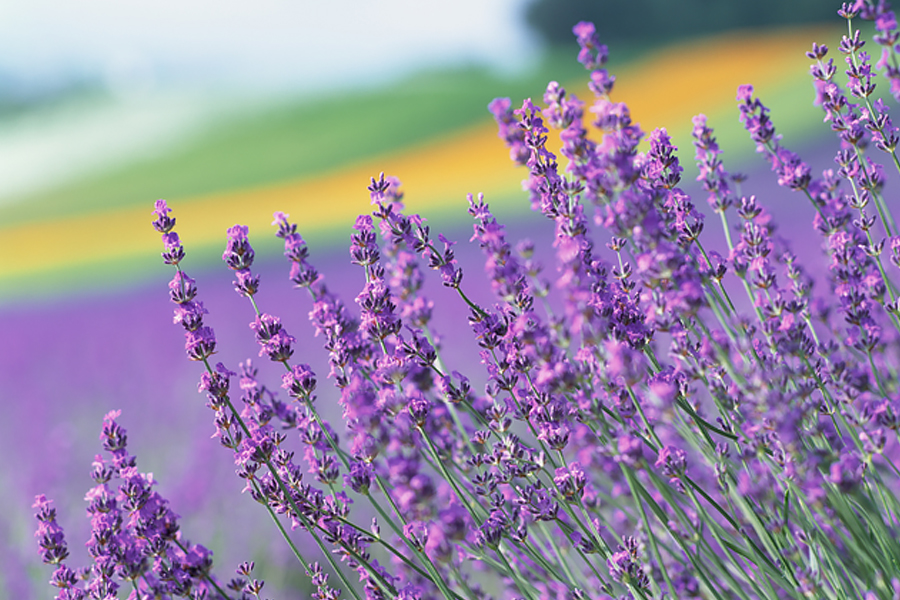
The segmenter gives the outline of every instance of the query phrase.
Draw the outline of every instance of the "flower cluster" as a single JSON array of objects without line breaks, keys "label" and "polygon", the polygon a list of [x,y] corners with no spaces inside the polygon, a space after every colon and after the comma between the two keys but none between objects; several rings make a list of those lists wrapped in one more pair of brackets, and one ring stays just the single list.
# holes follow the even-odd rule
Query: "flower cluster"
[{"label": "flower cluster", "polygon": [[[154,489],[156,483],[152,475],[137,471],[136,457],[128,453],[126,432],[117,421],[120,411],[114,411],[104,417],[100,440],[107,456],[97,455],[92,465],[91,476],[96,485],[86,493],[87,511],[91,524],[91,534],[86,546],[93,563],[86,568],[72,569],[65,562],[69,555],[62,527],[56,522],[56,510],[44,495],[37,496],[34,505],[39,526],[36,532],[43,561],[56,567],[50,583],[59,590],[58,600],[102,599],[117,598],[120,587],[129,592],[129,598],[202,598],[231,600],[257,598],[263,582],[235,578],[228,586],[234,592],[229,595],[212,575],[212,553],[201,545],[192,544],[183,538],[178,521],[167,500]],[[251,569],[242,567],[238,572],[248,578]]]},{"label": "flower cluster", "polygon": [[[722,248],[705,236],[706,217],[682,185],[685,172],[672,137],[663,127],[644,135],[625,105],[611,99],[615,78],[605,69],[608,51],[589,22],[573,28],[594,97],[590,105],[551,81],[540,105],[497,98],[489,106],[514,163],[524,168],[530,204],[553,224],[552,251],[543,255],[534,241],[511,242],[482,195],[467,197],[474,235],[484,255],[491,302],[477,302],[448,238],[405,209],[399,181],[381,174],[367,186],[373,211],[356,219],[348,251],[361,285],[353,303],[329,290],[295,224],[283,212],[273,215],[293,284],[310,298],[309,320],[329,359],[330,390],[294,354],[297,341],[259,302],[248,228],[229,228],[223,260],[234,273],[261,356],[284,367],[280,391],[266,387],[250,360],[233,370],[208,361],[217,348],[194,282],[180,268],[185,256],[164,200],[156,204],[154,227],[163,235],[163,261],[177,270],[169,290],[190,358],[206,366],[199,385],[214,413],[217,440],[233,454],[237,476],[270,516],[320,599],[621,598],[861,598],[900,599],[898,523],[900,478],[900,288],[894,283],[900,263],[900,233],[890,212],[885,162],[899,169],[897,130],[876,84],[879,69],[898,96],[897,23],[886,2],[859,0],[839,10],[849,29],[839,46],[846,68],[843,87],[827,46],[814,44],[809,54],[817,104],[837,138],[836,167],[820,174],[781,141],[773,114],[748,84],[738,88],[736,113],[780,184],[811,205],[812,230],[822,241],[824,274],[801,262],[779,232],[763,194],[744,193],[745,177],[728,172],[708,118],[697,115],[692,132],[700,183],[725,235]],[[201,548],[180,545],[174,517],[124,452],[124,435],[110,417],[103,440],[114,459],[94,465],[98,487],[89,496],[99,531],[88,545],[98,564],[86,576],[64,568],[68,550],[50,505],[38,498],[39,546],[65,596],[115,594],[113,574],[129,581],[194,590],[213,583]],[[469,328],[478,364],[454,364],[442,346],[440,328]],[[883,57],[873,66],[855,19],[873,19]],[[244,564],[232,589],[258,596],[260,587]],[[338,400],[343,422],[330,423],[317,394]],[[456,322],[438,312],[442,300],[465,311]],[[559,157],[546,144],[555,130],[561,141]],[[440,293],[425,295],[429,276]],[[140,520],[120,516],[138,509]]]},{"label": "flower cluster", "polygon": [[156,203],[153,213],[155,218],[151,225],[161,234],[166,249],[163,255],[164,263],[176,266],[176,272],[169,284],[170,299],[176,305],[174,323],[182,325],[185,330],[185,350],[191,360],[204,361],[216,352],[216,340],[213,330],[203,325],[203,315],[208,313],[201,301],[195,301],[198,292],[195,281],[184,272],[179,265],[185,254],[177,234],[173,231],[176,220],[168,215],[171,211],[165,200],[159,199]]}]

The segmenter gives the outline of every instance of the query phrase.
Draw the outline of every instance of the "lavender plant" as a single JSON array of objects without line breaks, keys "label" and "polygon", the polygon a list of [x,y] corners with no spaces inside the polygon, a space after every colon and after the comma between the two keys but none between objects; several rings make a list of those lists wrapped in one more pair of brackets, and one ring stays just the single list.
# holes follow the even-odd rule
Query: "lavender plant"
[{"label": "lavender plant", "polygon": [[[725,247],[713,249],[703,237],[705,216],[680,186],[683,170],[665,128],[645,136],[624,105],[610,99],[615,79],[604,67],[608,54],[589,22],[575,26],[580,61],[590,73],[594,139],[585,125],[583,102],[552,81],[544,96],[545,108],[498,98],[489,107],[515,163],[526,168],[530,204],[554,223],[555,271],[542,269],[535,243],[512,245],[482,196],[467,198],[494,303],[476,303],[448,239],[405,210],[398,180],[380,175],[368,188],[374,211],[356,219],[349,253],[363,283],[352,307],[329,290],[296,226],[281,212],[273,216],[293,284],[311,297],[310,321],[328,357],[341,424],[326,419],[316,373],[293,358],[298,341],[256,298],[260,287],[246,226],[231,227],[223,257],[247,308],[261,357],[284,367],[280,392],[264,385],[250,360],[232,369],[213,360],[217,345],[195,282],[181,268],[184,252],[166,201],[157,201],[153,226],[163,235],[164,262],[176,268],[169,288],[188,357],[204,366],[200,381],[221,445],[230,450],[246,491],[262,505],[322,599],[615,598],[855,598],[900,599],[900,471],[896,465],[900,448],[900,299],[893,268],[900,267],[900,233],[892,215],[884,165],[900,170],[898,135],[885,102],[875,96],[875,71],[881,71],[900,101],[897,23],[886,2],[858,1],[839,10],[849,29],[839,45],[849,82],[841,87],[827,47],[814,43],[809,53],[817,105],[839,139],[836,166],[818,175],[782,142],[768,109],[747,85],[736,93],[741,121],[783,186],[807,198],[828,269],[801,264],[777,231],[763,199],[742,193],[743,178],[727,172],[713,131],[702,114],[692,121],[699,180],[724,231]],[[102,439],[113,460],[94,463],[92,566],[79,574],[65,566],[66,547],[48,500],[38,498],[39,539],[45,561],[59,566],[53,578],[62,598],[115,598],[115,578],[132,583],[132,597],[259,597],[259,584],[239,581],[226,592],[210,574],[207,551],[181,541],[172,514],[128,456],[114,413],[106,418]],[[480,349],[478,365],[451,364],[442,356],[441,329],[463,325],[438,319],[422,284],[432,276],[468,310],[467,324]],[[874,66],[855,23],[859,18],[874,21],[881,57]],[[551,129],[559,132],[565,167],[546,145]]]},{"label": "lavender plant", "polygon": [[[119,598],[118,590],[123,587],[130,592],[127,598],[232,598],[244,600],[258,599],[263,582],[250,579],[253,563],[244,563],[236,570],[240,576],[223,585],[211,575],[212,553],[201,545],[192,544],[183,538],[178,520],[168,501],[152,488],[156,483],[152,475],[137,471],[136,457],[127,452],[127,432],[116,422],[121,411],[113,411],[104,417],[100,439],[108,457],[98,454],[92,464],[91,477],[96,485],[87,492],[85,499],[91,523],[91,534],[86,546],[93,562],[89,567],[72,569],[66,562],[69,552],[63,529],[56,521],[56,510],[44,495],[38,495],[33,506],[39,524],[36,533],[43,562],[56,566],[50,584],[59,589],[57,599],[66,600]],[[232,590],[229,595],[222,587]]]}]

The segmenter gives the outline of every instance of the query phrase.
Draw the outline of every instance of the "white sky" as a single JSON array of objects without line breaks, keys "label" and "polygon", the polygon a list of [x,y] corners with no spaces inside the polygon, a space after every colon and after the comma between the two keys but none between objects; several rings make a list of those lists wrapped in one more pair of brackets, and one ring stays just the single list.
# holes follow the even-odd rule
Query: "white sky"
[{"label": "white sky", "polygon": [[73,101],[0,121],[0,203],[13,201],[16,196],[158,153],[197,133],[230,111],[254,107],[238,99],[276,97],[282,92],[301,94],[377,83],[380,78],[393,79],[423,67],[475,62],[505,71],[524,67],[538,52],[522,18],[523,0],[0,0],[0,91],[26,97],[83,80],[104,82],[115,94],[105,100]]},{"label": "white sky", "polygon": [[522,66],[535,53],[521,17],[524,0],[0,0],[0,73],[12,74],[18,81],[34,85],[77,74],[104,77],[115,85],[138,86],[166,83],[260,87],[274,89],[344,85],[355,80],[367,83],[377,77],[407,71],[423,65],[477,61],[505,70]]}]

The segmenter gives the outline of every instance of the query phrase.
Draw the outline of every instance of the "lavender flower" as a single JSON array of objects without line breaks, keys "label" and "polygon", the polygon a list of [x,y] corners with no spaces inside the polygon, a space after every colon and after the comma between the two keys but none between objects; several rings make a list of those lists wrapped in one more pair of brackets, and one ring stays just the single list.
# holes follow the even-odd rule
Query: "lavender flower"
[{"label": "lavender flower", "polygon": [[[261,309],[247,227],[231,227],[223,259],[235,275],[235,289],[248,300],[259,354],[285,367],[279,389],[268,388],[251,362],[241,363],[238,374],[208,360],[218,350],[194,281],[181,270],[186,255],[165,202],[156,203],[154,226],[163,237],[163,260],[177,271],[169,287],[189,358],[204,364],[199,386],[214,414],[215,436],[231,453],[245,491],[267,510],[321,598],[482,598],[490,588],[506,598],[691,598],[898,597],[900,582],[886,579],[900,560],[895,528],[900,420],[896,345],[900,337],[900,297],[888,265],[900,265],[900,240],[887,201],[890,179],[870,150],[896,164],[897,133],[885,104],[876,98],[878,68],[896,84],[896,22],[885,2],[859,2],[841,7],[849,29],[840,44],[850,83],[844,89],[833,81],[838,70],[824,45],[811,46],[817,105],[839,141],[835,167],[817,175],[803,158],[783,145],[772,113],[748,84],[738,89],[738,116],[780,186],[806,198],[825,253],[822,278],[796,256],[767,208],[767,195],[742,192],[743,178],[729,173],[707,117],[695,116],[693,138],[700,181],[726,235],[724,248],[707,239],[702,214],[681,182],[685,172],[667,129],[644,134],[625,105],[609,99],[615,78],[605,70],[608,51],[589,22],[573,28],[594,97],[589,105],[551,81],[540,105],[499,99],[489,105],[514,163],[525,168],[528,199],[554,226],[551,256],[541,256],[539,242],[514,243],[481,194],[467,197],[492,299],[477,303],[450,240],[405,208],[399,181],[382,173],[367,186],[373,211],[356,219],[348,251],[360,286],[353,304],[329,290],[296,226],[282,212],[273,215],[293,284],[310,297],[309,319],[327,354],[333,388],[323,389],[309,365],[290,362],[302,342],[287,333],[280,318]],[[127,452],[125,432],[109,417],[102,436],[110,458],[97,458],[89,500],[93,531],[88,547],[95,563],[84,583],[66,565],[68,550],[48,501],[38,498],[39,547],[65,597],[111,596],[123,580],[160,594],[189,593],[211,584],[209,554],[201,547],[170,548],[180,537],[178,520]],[[440,327],[466,327],[478,355],[466,366],[443,351]],[[883,59],[873,66],[854,18],[874,19]],[[258,597],[262,589],[248,562],[228,586],[235,593]],[[310,541],[340,580],[340,592],[310,554]],[[468,318],[441,320],[446,301],[465,308]],[[342,408],[342,423],[324,419],[329,400]],[[558,134],[561,151],[551,151],[547,141]],[[440,291],[426,296],[430,277]],[[594,136],[582,117],[593,114]]]},{"label": "lavender flower", "polygon": [[38,495],[34,505],[39,523],[37,534],[44,563],[57,565],[51,583],[61,591],[56,597],[61,600],[88,598],[115,598],[119,589],[124,586],[131,590],[132,597],[191,597],[230,598],[212,575],[212,553],[203,546],[191,544],[182,537],[177,516],[171,509],[167,500],[153,489],[156,483],[150,474],[140,473],[136,466],[136,458],[128,453],[126,432],[117,421],[120,411],[114,411],[104,417],[100,439],[109,458],[97,455],[91,472],[96,485],[86,493],[87,512],[91,522],[91,536],[86,545],[93,563],[80,574],[64,564],[68,553],[62,529],[56,521],[56,512],[44,495]]}]

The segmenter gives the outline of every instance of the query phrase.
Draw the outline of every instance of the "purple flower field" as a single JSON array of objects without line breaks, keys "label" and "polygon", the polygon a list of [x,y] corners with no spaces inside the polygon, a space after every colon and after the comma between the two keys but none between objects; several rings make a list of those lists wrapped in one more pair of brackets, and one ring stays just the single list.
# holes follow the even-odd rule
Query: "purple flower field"
[{"label": "purple flower field", "polygon": [[[140,286],[98,296],[83,292],[75,299],[58,298],[30,307],[7,307],[0,315],[0,327],[11,341],[0,363],[0,379],[6,381],[3,428],[0,444],[14,466],[3,471],[4,518],[2,522],[5,597],[44,598],[46,573],[40,572],[33,543],[31,501],[39,492],[58,499],[61,518],[73,540],[88,539],[89,529],[81,499],[88,486],[89,460],[101,450],[96,437],[102,417],[113,408],[123,410],[119,421],[129,430],[132,449],[143,469],[153,472],[193,540],[217,547],[216,560],[227,567],[258,553],[272,552],[287,567],[293,559],[271,535],[272,525],[249,498],[236,496],[242,485],[235,478],[232,462],[211,437],[215,427],[197,387],[198,366],[183,359],[183,335],[174,324],[166,292],[167,275],[162,269],[158,276]],[[271,382],[276,380],[280,371],[256,356],[246,301],[235,294],[227,267],[205,268],[195,274],[219,340],[223,361],[230,365],[252,358]],[[327,356],[307,319],[312,302],[288,281],[288,265],[281,256],[258,256],[263,300],[300,340],[296,353],[318,373],[327,372]],[[743,169],[748,175],[747,190],[759,195],[770,206],[776,223],[795,223],[802,244],[794,244],[798,255],[824,272],[818,239],[812,229],[812,210],[780,186],[764,164],[755,161]],[[465,305],[430,277],[424,287],[437,306],[448,364],[469,365],[477,354],[477,345],[467,327]],[[344,246],[336,245],[320,249],[311,248],[312,259],[341,296],[351,300],[364,282]],[[507,222],[510,237],[534,240],[540,254],[551,260],[552,224],[539,216],[518,214]],[[470,242],[471,228],[458,220],[449,224],[448,237],[458,240],[457,256],[466,273],[481,274],[485,261],[476,243]],[[825,168],[833,157],[824,144],[807,144],[802,153],[814,167]],[[339,417],[338,391],[322,384],[320,405],[328,418]],[[480,277],[472,275],[474,299],[488,304],[490,290]],[[714,248],[724,245],[723,235],[711,229]],[[72,543],[73,556],[85,559],[84,549]],[[701,193],[697,183],[686,186],[692,193]],[[271,232],[249,232],[253,235],[275,235]],[[226,523],[241,523],[239,527],[222,527]]]},{"label": "purple flower field", "polygon": [[[574,27],[595,99],[589,108],[552,81],[542,103],[497,99],[489,105],[511,157],[527,176],[522,200],[535,211],[495,221],[487,198],[460,199],[460,219],[444,227],[403,211],[401,173],[371,178],[372,212],[356,220],[347,247],[309,248],[302,238],[302,215],[275,214],[272,231],[250,231],[238,224],[223,233],[224,264],[217,268],[192,269],[190,240],[178,239],[178,208],[160,200],[148,220],[162,236],[160,275],[137,288],[0,312],[8,341],[0,377],[10,383],[1,449],[12,459],[0,482],[8,506],[3,519],[3,591],[16,598],[44,597],[36,584],[52,574],[59,598],[174,597],[243,599],[305,595],[319,599],[608,598],[900,598],[900,468],[899,290],[900,234],[891,215],[900,139],[884,100],[874,96],[872,58],[853,29],[858,17],[874,20],[889,92],[900,98],[897,24],[884,3],[842,7],[850,31],[834,52],[812,43],[816,106],[826,117],[822,138],[796,146],[777,135],[778,122],[749,84],[738,89],[735,109],[760,157],[736,175],[703,116],[695,118],[693,146],[682,140],[680,159],[665,129],[645,133],[610,96],[615,80],[604,68],[607,52],[589,22]],[[273,234],[284,240],[284,257],[259,256],[252,247]],[[547,137],[560,135],[564,160],[546,150]],[[841,87],[834,80],[838,53],[850,79]],[[603,136],[589,136],[581,118],[587,110]],[[36,513],[40,557],[30,539]]]},{"label": "purple flower field", "polygon": [[[159,275],[139,286],[97,296],[86,290],[74,298],[55,298],[35,305],[7,307],[0,312],[0,327],[10,341],[0,362],[0,379],[6,383],[0,447],[14,460],[1,476],[5,513],[0,522],[5,542],[1,545],[5,597],[44,598],[46,573],[40,572],[34,547],[31,502],[36,494],[72,500],[57,508],[72,540],[88,539],[89,529],[81,500],[89,485],[90,460],[101,450],[97,438],[102,417],[113,408],[123,410],[119,422],[128,429],[130,446],[142,469],[155,473],[161,491],[184,518],[185,531],[195,540],[217,548],[216,559],[233,566],[257,553],[273,552],[288,562],[280,541],[271,542],[271,524],[248,497],[237,496],[242,486],[235,476],[231,459],[211,437],[215,429],[202,395],[197,390],[198,366],[183,359],[183,334],[173,323],[167,292],[168,275],[161,266]],[[264,380],[279,381],[281,373],[258,355],[251,328],[252,310],[234,293],[231,274],[224,265],[200,270],[196,275],[222,350],[216,358],[232,365],[250,358],[259,366]],[[258,263],[263,286],[259,296],[301,341],[296,354],[320,373],[327,372],[327,356],[307,319],[313,303],[287,279],[289,266],[282,256],[259,256]],[[424,285],[444,315],[456,314],[456,324],[441,332],[446,339],[446,356],[460,364],[470,363],[478,347],[465,325],[465,306],[456,298],[447,296],[436,281]],[[365,281],[350,263],[347,248],[338,244],[311,251],[313,259],[337,293],[352,301]],[[468,272],[479,273],[484,266],[478,245],[467,243],[472,229],[456,220],[448,234],[460,240],[458,257]],[[552,234],[548,224],[534,215],[518,215],[515,225],[537,241]],[[321,405],[328,418],[340,418],[337,393],[322,382]],[[489,288],[474,290],[477,301],[489,301]],[[72,544],[72,555],[83,561],[87,555],[78,544]],[[250,235],[274,235],[275,229]],[[222,523],[241,523],[240,527],[223,527]],[[25,568],[35,573],[30,582]]]}]

